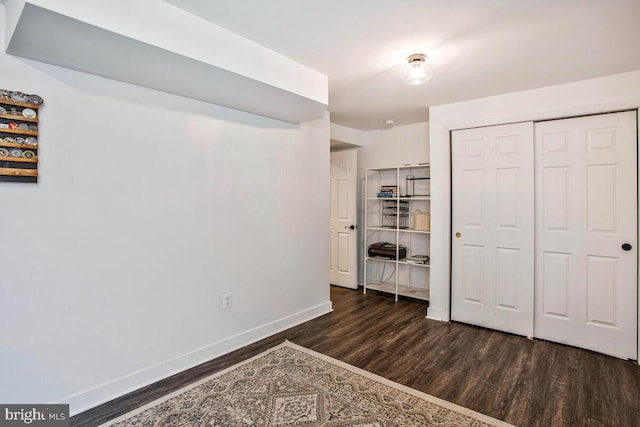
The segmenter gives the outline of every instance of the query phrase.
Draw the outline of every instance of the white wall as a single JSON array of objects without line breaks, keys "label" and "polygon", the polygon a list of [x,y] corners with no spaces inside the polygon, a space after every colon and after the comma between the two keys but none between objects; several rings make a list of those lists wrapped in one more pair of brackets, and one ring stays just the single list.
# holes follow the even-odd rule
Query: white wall
[{"label": "white wall", "polygon": [[[429,122],[414,124],[385,129],[363,132],[362,142],[363,147],[358,149],[358,187],[357,204],[359,225],[358,242],[358,259],[363,260],[363,247],[364,207],[362,203],[364,191],[366,168],[394,166],[423,163],[429,161]],[[362,262],[359,262],[358,283],[363,283]]]},{"label": "white wall", "polygon": [[363,133],[363,148],[359,150],[359,167],[363,172],[365,168],[395,166],[410,164],[415,164],[429,161],[429,122],[424,122],[384,129],[368,131]]},{"label": "white wall", "polygon": [[[73,414],[277,331],[329,311],[329,242],[328,237],[329,117],[297,126],[15,57],[0,53],[1,87],[38,94],[46,100],[40,112],[40,180],[38,184],[0,183],[0,403],[70,402]],[[233,291],[233,308],[221,310],[221,293]],[[0,23],[5,9],[0,5]]]},{"label": "white wall", "polygon": [[432,198],[431,269],[430,304],[427,317],[445,321],[450,319],[450,147],[450,131],[456,129],[532,120],[555,118],[635,108],[640,107],[640,70],[627,73],[600,78],[480,99],[430,108],[430,141]]}]

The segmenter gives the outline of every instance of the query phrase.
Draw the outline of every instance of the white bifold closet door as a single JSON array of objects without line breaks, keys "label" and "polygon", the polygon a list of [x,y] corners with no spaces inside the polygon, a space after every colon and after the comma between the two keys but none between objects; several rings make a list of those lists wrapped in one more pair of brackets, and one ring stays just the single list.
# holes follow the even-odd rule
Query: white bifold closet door
[{"label": "white bifold closet door", "polygon": [[530,337],[533,333],[534,224],[533,122],[455,131],[452,135],[452,225],[452,319]]},{"label": "white bifold closet door", "polygon": [[452,132],[452,319],[527,336],[532,336],[630,359],[637,359],[637,306],[638,296],[637,267],[637,159],[636,112],[623,112],[541,122],[489,127]]},{"label": "white bifold closet door", "polygon": [[535,336],[624,358],[636,359],[637,355],[637,188],[636,112],[624,112],[536,123],[535,130],[536,148],[536,221]]}]

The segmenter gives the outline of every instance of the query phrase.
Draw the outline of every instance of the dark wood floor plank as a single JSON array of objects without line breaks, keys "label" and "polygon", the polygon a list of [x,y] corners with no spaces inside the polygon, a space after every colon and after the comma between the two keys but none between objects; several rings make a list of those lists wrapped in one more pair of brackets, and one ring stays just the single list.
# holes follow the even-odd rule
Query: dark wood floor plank
[{"label": "dark wood floor plank", "polygon": [[534,340],[464,324],[439,322],[425,319],[425,302],[401,299],[398,303],[387,295],[331,287],[334,312],[275,335],[71,418],[71,425],[95,426],[156,399],[166,394],[253,356],[287,339],[295,343],[424,392],[519,426],[640,426],[640,368],[636,363],[540,340]]}]

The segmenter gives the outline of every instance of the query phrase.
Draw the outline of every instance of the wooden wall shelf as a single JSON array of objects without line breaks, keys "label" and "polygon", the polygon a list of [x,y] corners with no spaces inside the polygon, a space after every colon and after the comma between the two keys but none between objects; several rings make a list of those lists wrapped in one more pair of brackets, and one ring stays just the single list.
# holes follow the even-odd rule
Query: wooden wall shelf
[{"label": "wooden wall shelf", "polygon": [[32,163],[37,163],[38,161],[37,157],[31,158],[20,158],[12,157],[0,156],[0,162],[5,162],[3,161],[11,162]]},{"label": "wooden wall shelf", "polygon": [[34,131],[27,131],[18,129],[0,128],[0,133],[20,134],[28,136],[38,136],[40,132]]},{"label": "wooden wall shelf", "polygon": [[38,109],[40,106],[36,104],[30,103],[20,102],[9,99],[0,99],[0,104],[5,105],[10,105],[14,106],[27,108]]},{"label": "wooden wall shelf", "polygon": [[4,119],[17,121],[30,122],[36,123],[38,122],[38,118],[29,118],[22,116],[13,115],[7,114],[0,114],[0,118],[4,118]]},{"label": "wooden wall shelf", "polygon": [[[12,123],[20,124],[28,124],[31,129],[29,130],[20,129],[0,128],[0,147],[6,147],[14,150],[19,149],[24,153],[27,149],[36,155],[31,158],[7,156],[0,156],[0,182],[20,182],[37,183],[38,175],[38,154],[39,144],[33,144],[20,143],[29,138],[30,142],[34,142],[31,137],[37,137],[39,134],[37,127],[39,120],[39,110],[42,105],[26,102],[21,102],[10,99],[4,99],[0,98],[0,107],[3,107],[6,112],[0,115],[0,124],[4,124],[8,125]],[[36,117],[25,117],[22,111],[28,108],[36,111]],[[18,138],[18,142],[14,141]]]},{"label": "wooden wall shelf", "polygon": [[0,175],[12,176],[23,177],[37,177],[39,172],[35,169],[31,169],[9,168],[0,168]]},{"label": "wooden wall shelf", "polygon": [[4,141],[0,139],[0,147],[7,147],[16,148],[27,149],[36,150],[38,149],[38,145],[29,145],[25,144],[13,143],[4,142]]}]

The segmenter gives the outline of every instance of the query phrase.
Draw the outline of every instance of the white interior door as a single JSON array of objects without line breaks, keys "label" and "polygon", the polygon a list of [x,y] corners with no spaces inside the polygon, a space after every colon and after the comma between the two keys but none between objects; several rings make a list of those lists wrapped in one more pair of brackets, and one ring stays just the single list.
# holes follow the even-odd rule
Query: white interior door
[{"label": "white interior door", "polygon": [[[637,189],[636,112],[625,112],[536,123],[536,293],[535,336],[624,358],[637,359]],[[632,247],[628,251],[621,247],[626,243]]]},{"label": "white interior door", "polygon": [[452,136],[452,319],[530,337],[533,335],[534,201],[533,154],[533,123],[523,123],[455,131]]},{"label": "white interior door", "polygon": [[357,168],[357,150],[345,150],[330,153],[331,170],[330,175],[330,239],[331,243],[330,280],[331,284],[357,289],[357,214],[356,210]]}]

